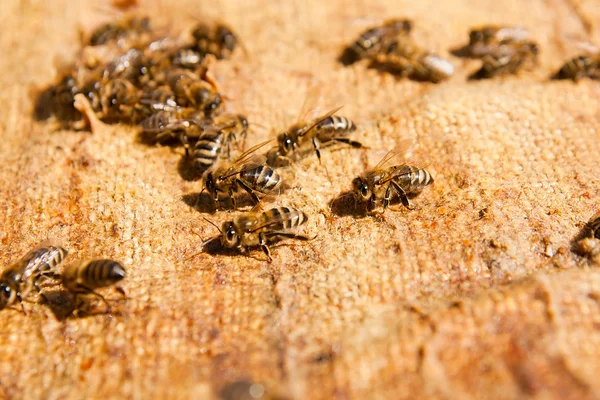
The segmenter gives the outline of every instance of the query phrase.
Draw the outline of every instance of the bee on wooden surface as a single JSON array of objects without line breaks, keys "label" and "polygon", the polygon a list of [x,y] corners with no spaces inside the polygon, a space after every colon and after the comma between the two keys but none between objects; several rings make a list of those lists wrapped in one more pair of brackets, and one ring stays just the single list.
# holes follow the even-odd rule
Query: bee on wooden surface
[{"label": "bee on wooden surface", "polygon": [[326,114],[315,119],[310,122],[299,122],[293,125],[285,131],[277,136],[277,147],[271,150],[268,155],[270,163],[278,163],[280,159],[292,159],[296,157],[297,151],[307,143],[311,143],[316,153],[319,160],[321,160],[321,145],[337,143],[344,143],[349,145],[354,148],[360,148],[365,147],[359,142],[351,139],[347,137],[348,134],[355,131],[356,127],[353,121],[346,117],[333,115],[343,107],[337,107]]},{"label": "bee on wooden surface", "polygon": [[307,241],[313,239],[306,236],[294,233],[300,226],[307,222],[308,218],[304,212],[288,207],[277,207],[265,211],[261,213],[250,213],[242,215],[230,221],[224,222],[220,230],[215,224],[221,233],[220,238],[220,242],[223,247],[229,249],[235,248],[242,249],[247,252],[248,248],[259,246],[267,256],[269,262],[273,261],[272,260],[268,244],[283,238],[289,238]]},{"label": "bee on wooden surface", "polygon": [[371,212],[375,207],[377,201],[383,200],[383,211],[387,209],[394,193],[397,195],[404,206],[409,209],[413,209],[409,201],[409,197],[414,197],[420,194],[425,187],[435,182],[428,171],[421,167],[407,164],[404,159],[405,149],[400,147],[387,153],[387,155],[373,168],[367,171],[352,181],[353,190],[358,199],[368,202],[368,208]]},{"label": "bee on wooden surface", "polygon": [[484,26],[470,30],[469,35],[469,43],[468,47],[472,57],[481,57],[485,55],[493,53],[498,46],[509,43],[522,43],[528,40],[530,36],[529,31],[521,27],[499,26]]},{"label": "bee on wooden surface", "polygon": [[222,157],[226,148],[227,159],[230,153],[230,144],[237,141],[239,137],[244,137],[244,142],[248,126],[248,122],[244,115],[237,114],[221,114],[211,121],[202,124],[203,131],[198,138],[192,153],[192,160],[194,167],[200,170],[206,170],[211,167]]},{"label": "bee on wooden surface", "polygon": [[185,107],[189,106],[202,109],[207,117],[210,117],[217,112],[222,104],[222,100],[221,95],[217,92],[211,84],[201,79],[191,71],[183,69],[170,70],[167,74],[167,82],[172,89],[176,96],[177,103]]},{"label": "bee on wooden surface", "polygon": [[101,119],[112,121],[118,121],[135,122],[135,115],[134,111],[136,105],[140,99],[140,91],[129,81],[122,79],[115,79],[109,81],[100,88],[99,94],[102,112]]},{"label": "bee on wooden surface", "polygon": [[587,77],[591,79],[600,79],[600,54],[585,54],[574,58],[566,62],[555,75],[553,79],[570,79],[576,82],[583,78]]},{"label": "bee on wooden surface", "polygon": [[234,32],[227,26],[223,24],[217,24],[213,27],[200,22],[192,32],[195,42],[195,47],[201,55],[212,54],[218,59],[225,59],[230,57],[238,43],[238,39]]},{"label": "bee on wooden surface", "polygon": [[409,34],[412,28],[412,21],[405,19],[392,19],[385,22],[381,26],[373,27],[361,33],[356,41],[350,46],[346,48],[338,60],[345,65],[349,65],[362,59],[374,57],[379,52],[388,44],[400,36],[405,36]]},{"label": "bee on wooden surface", "polygon": [[22,302],[24,297],[34,288],[39,292],[41,292],[39,285],[41,279],[57,278],[56,270],[57,266],[61,264],[68,252],[61,247],[49,245],[37,248],[29,252],[15,264],[4,270],[0,277],[0,309],[13,305],[17,300],[20,302],[23,313],[25,312]]},{"label": "bee on wooden surface", "polygon": [[150,19],[146,17],[132,16],[128,16],[116,21],[110,22],[100,26],[93,31],[89,40],[89,45],[94,46],[104,45],[114,41],[122,48],[124,44],[123,41],[127,39],[139,37],[144,34],[148,34],[152,32],[150,24]]},{"label": "bee on wooden surface", "polygon": [[449,78],[454,74],[454,67],[451,62],[437,55],[430,51],[426,51],[417,46],[408,38],[404,38],[393,42],[384,51],[375,57],[373,65],[379,69],[403,76],[407,76],[411,79],[436,83]]},{"label": "bee on wooden surface", "polygon": [[220,204],[219,194],[224,193],[231,199],[234,208],[236,208],[236,200],[233,193],[239,189],[243,189],[249,194],[255,204],[259,204],[260,200],[256,193],[269,194],[275,193],[281,187],[281,177],[272,168],[265,164],[264,156],[258,156],[255,152],[272,141],[267,141],[252,147],[243,153],[232,163],[226,162],[215,165],[207,170],[203,175],[202,179],[204,187],[213,198],[216,203]]},{"label": "bee on wooden surface", "polygon": [[487,79],[506,75],[515,74],[522,70],[531,70],[537,63],[537,58],[539,50],[537,45],[532,42],[509,44],[500,47],[493,54],[487,55],[482,58],[483,63],[481,68],[469,77],[469,79]]},{"label": "bee on wooden surface", "polygon": [[110,311],[110,306],[104,297],[94,290],[113,285],[124,278],[126,274],[124,267],[116,261],[105,259],[98,259],[96,260],[83,260],[70,265],[65,268],[62,274],[62,282],[64,287],[75,296],[75,310],[77,311],[81,303],[81,296],[93,295],[101,299]]},{"label": "bee on wooden surface", "polygon": [[189,138],[198,138],[203,130],[200,125],[204,119],[203,113],[193,108],[187,108],[177,107],[173,109],[166,109],[157,111],[147,118],[141,121],[140,126],[143,133],[151,135],[153,143],[176,138],[180,140],[182,145],[189,147]]}]

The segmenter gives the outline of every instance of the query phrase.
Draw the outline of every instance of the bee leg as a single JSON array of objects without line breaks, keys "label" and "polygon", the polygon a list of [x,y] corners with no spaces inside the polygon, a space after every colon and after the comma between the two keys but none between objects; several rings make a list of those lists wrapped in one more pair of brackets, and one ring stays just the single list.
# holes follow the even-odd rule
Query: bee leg
[{"label": "bee leg", "polygon": [[395,182],[391,180],[391,184],[399,196],[402,203],[407,209],[411,210],[415,209],[414,208],[410,203],[406,194],[406,193],[402,187]]},{"label": "bee leg", "polygon": [[237,203],[235,199],[233,187],[231,185],[228,189],[228,193],[232,203],[233,209],[237,209]]},{"label": "bee leg", "polygon": [[106,312],[109,313],[111,312],[111,307],[110,305],[104,297],[100,294],[96,292],[89,288],[83,286],[80,288],[82,292],[77,294],[86,294],[93,295],[97,297],[102,300],[106,307]]},{"label": "bee leg", "polygon": [[238,179],[237,182],[237,184],[247,192],[251,197],[255,203],[255,204],[259,204],[260,202],[260,200],[256,194],[255,191],[242,181]]},{"label": "bee leg", "polygon": [[18,293],[15,295],[19,302],[21,307],[21,311],[22,311],[24,315],[27,315],[27,313],[25,309],[23,304],[23,300],[20,294]]},{"label": "bee leg", "polygon": [[365,147],[360,142],[352,140],[352,139],[340,137],[333,137],[332,140],[343,143],[347,144],[354,148],[360,148]]},{"label": "bee leg", "polygon": [[313,240],[318,236],[311,237],[307,237],[309,236],[285,232],[277,232],[270,234],[266,237],[280,237],[284,238],[295,239],[303,241],[309,241]]},{"label": "bee leg", "polygon": [[266,255],[267,256],[267,260],[269,263],[272,262],[272,258],[270,254],[270,250],[268,246],[267,247],[266,235],[262,232],[260,233],[259,234],[259,244],[261,248]]},{"label": "bee leg", "polygon": [[313,145],[317,155],[319,162],[320,164],[321,162],[321,155],[318,143],[316,137],[313,137],[312,140]]},{"label": "bee leg", "polygon": [[391,198],[391,194],[392,186],[391,182],[387,187],[383,201],[383,213],[388,208]]}]

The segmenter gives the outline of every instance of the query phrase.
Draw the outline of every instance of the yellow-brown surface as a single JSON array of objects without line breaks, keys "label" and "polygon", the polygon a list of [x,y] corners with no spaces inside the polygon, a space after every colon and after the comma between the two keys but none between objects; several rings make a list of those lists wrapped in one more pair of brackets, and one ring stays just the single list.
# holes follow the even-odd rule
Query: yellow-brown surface
[{"label": "yellow-brown surface", "polygon": [[[54,78],[54,58],[72,59],[79,46],[77,29],[97,24],[108,16],[90,1],[3,0],[0,6],[0,163],[0,261],[5,267],[49,236],[70,250],[69,260],[95,255],[122,260],[129,273],[123,285],[130,299],[123,301],[111,290],[105,292],[113,302],[113,313],[68,319],[60,305],[71,301],[59,288],[49,292],[51,305],[25,303],[29,316],[9,309],[0,313],[0,397],[19,399],[48,398],[211,398],[227,383],[242,379],[260,382],[271,394],[294,399],[339,398],[598,398],[600,386],[600,270],[569,249],[585,221],[598,210],[598,177],[600,86],[595,82],[559,82],[546,79],[568,58],[577,54],[576,41],[598,39],[599,6],[593,1],[416,1],[281,1],[141,2],[147,13],[178,28],[185,17],[222,19],[238,31],[249,53],[218,64],[215,73],[233,111],[248,113],[249,120],[276,130],[294,121],[309,85],[323,85],[325,101],[346,104],[342,112],[360,125],[356,137],[370,146],[369,150],[324,151],[323,167],[312,156],[281,173],[291,187],[272,204],[297,206],[311,216],[306,231],[319,234],[317,240],[274,246],[271,265],[258,250],[253,258],[232,254],[198,254],[201,239],[214,235],[216,230],[202,219],[204,215],[219,223],[236,213],[201,214],[194,202],[201,183],[183,180],[178,171],[182,150],[139,143],[132,127],[112,127],[94,133],[51,130],[49,125],[32,121],[31,88],[45,85]],[[346,68],[335,63],[341,49],[366,27],[391,16],[413,17],[417,40],[451,58],[458,71],[450,81],[436,85],[395,79],[359,64]],[[330,209],[330,202],[349,189],[351,178],[376,161],[402,138],[418,142],[416,154],[430,157],[435,184],[413,201],[416,209],[365,217],[346,215],[347,208]],[[543,49],[538,70],[498,81],[466,82],[479,63],[450,57],[447,50],[465,43],[469,27],[489,23],[517,24],[529,28]],[[258,127],[250,131],[249,144],[265,140],[273,133]]]}]

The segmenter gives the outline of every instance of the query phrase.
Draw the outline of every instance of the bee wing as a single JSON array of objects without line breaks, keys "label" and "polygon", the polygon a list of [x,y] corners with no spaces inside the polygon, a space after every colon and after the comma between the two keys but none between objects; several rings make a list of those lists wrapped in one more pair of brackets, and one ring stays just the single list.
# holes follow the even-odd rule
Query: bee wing
[{"label": "bee wing", "polygon": [[[296,122],[311,120],[316,116],[320,107],[317,106],[319,100],[322,96],[322,85],[315,85],[307,89],[307,90],[303,104],[296,119]],[[309,116],[312,114],[312,117]]]},{"label": "bee wing", "polygon": [[278,214],[279,215],[270,218],[267,222],[262,225],[253,228],[251,232],[256,232],[262,229],[267,228],[271,226],[281,224],[282,222],[290,220],[291,218],[295,218],[295,216]]},{"label": "bee wing", "polygon": [[231,172],[221,178],[224,179],[239,174],[249,169],[265,164],[266,156],[262,154],[255,154],[258,150],[265,146],[273,141],[273,138],[264,142],[262,142],[250,148],[241,154],[233,163],[231,168],[229,169]]},{"label": "bee wing", "polygon": [[377,170],[381,169],[385,169],[390,167],[394,165],[403,165],[407,159],[410,151],[412,147],[412,141],[407,139],[401,140],[395,148],[389,151],[373,169]]},{"label": "bee wing", "polygon": [[307,129],[302,133],[298,136],[305,136],[321,122],[329,117],[334,114],[342,108],[343,108],[343,106],[339,106],[328,112],[328,113],[317,118],[315,122]]}]

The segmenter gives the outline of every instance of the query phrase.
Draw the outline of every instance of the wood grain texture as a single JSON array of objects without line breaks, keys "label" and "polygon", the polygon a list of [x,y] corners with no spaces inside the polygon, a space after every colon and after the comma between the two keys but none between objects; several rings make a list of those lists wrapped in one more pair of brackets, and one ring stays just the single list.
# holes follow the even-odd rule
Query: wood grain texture
[{"label": "wood grain texture", "polygon": [[[54,77],[53,59],[75,57],[79,27],[88,28],[110,17],[91,1],[3,0],[0,6],[0,89],[0,220],[1,264],[7,266],[46,237],[55,238],[68,249],[72,260],[93,255],[121,260],[129,272],[123,286],[130,298],[126,302],[108,290],[114,306],[113,314],[68,319],[60,305],[71,301],[59,287],[49,292],[54,305],[26,304],[30,316],[6,309],[0,313],[0,396],[12,399],[147,398],[215,398],[225,384],[241,379],[262,383],[269,393],[289,399],[478,398],[597,398],[600,391],[600,273],[594,264],[569,251],[584,222],[600,208],[598,175],[600,87],[597,82],[559,82],[546,79],[568,58],[576,54],[572,41],[598,38],[597,26],[586,27],[580,15],[600,15],[597,3],[566,1],[403,1],[214,1],[209,3],[140,1],[149,14],[176,29],[197,18],[224,19],[239,32],[249,53],[218,64],[215,75],[229,99],[229,108],[270,129],[254,128],[249,135],[248,144],[261,142],[296,119],[308,87],[322,84],[325,104],[344,104],[343,113],[360,124],[356,137],[370,146],[370,150],[325,151],[322,166],[312,156],[281,173],[291,187],[272,204],[297,206],[309,214],[308,233],[319,233],[317,240],[274,247],[271,265],[256,251],[253,258],[230,254],[198,254],[201,239],[214,235],[216,230],[202,219],[204,215],[219,223],[235,213],[201,214],[193,200],[201,188],[198,181],[184,181],[178,171],[182,150],[140,144],[132,127],[114,126],[94,133],[51,130],[49,124],[33,122],[30,89],[48,84]],[[415,35],[422,43],[448,57],[448,50],[466,42],[468,27],[495,22],[529,27],[542,49],[540,67],[534,72],[495,81],[469,82],[464,78],[478,68],[477,62],[451,58],[458,72],[450,81],[436,85],[394,79],[358,64],[346,69],[335,62],[341,48],[367,26],[396,15],[415,19]],[[415,211],[388,212],[384,216],[356,217],[329,206],[367,165],[373,165],[402,138],[417,141],[416,155],[430,158],[435,184],[414,200]]]}]

